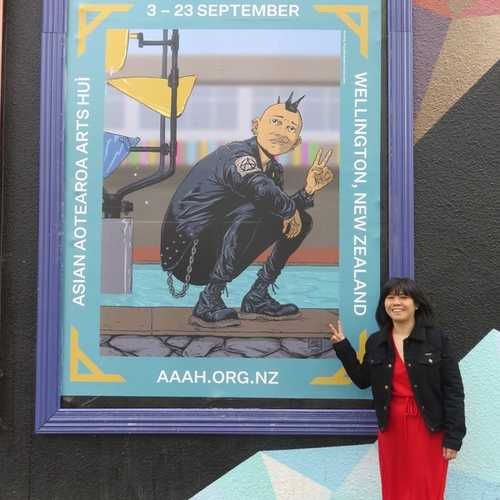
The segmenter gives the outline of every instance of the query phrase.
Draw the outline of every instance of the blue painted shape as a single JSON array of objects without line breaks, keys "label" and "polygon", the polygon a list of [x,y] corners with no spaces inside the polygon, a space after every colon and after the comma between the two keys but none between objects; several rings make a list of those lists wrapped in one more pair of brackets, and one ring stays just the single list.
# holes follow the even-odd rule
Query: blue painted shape
[{"label": "blue painted shape", "polygon": [[496,482],[495,483],[486,481],[467,473],[452,470],[454,464],[450,464],[450,470],[448,475],[448,479],[446,491],[446,498],[456,500],[469,500],[473,499],[482,500],[498,500],[500,497],[500,483]]},{"label": "blue painted shape", "polygon": [[198,161],[197,148],[197,144],[193,142],[189,142],[187,143],[185,163],[187,163],[187,165],[193,165]]},{"label": "blue painted shape", "polygon": [[340,487],[345,478],[366,454],[369,449],[372,445],[354,445],[352,446],[332,447],[305,449],[270,451],[265,451],[267,455],[331,490],[334,491]]},{"label": "blue painted shape", "polygon": [[261,453],[259,452],[243,462],[216,481],[195,495],[191,500],[247,500],[250,498],[253,500],[277,500],[265,465],[262,460]]},{"label": "blue painted shape", "polygon": [[[287,266],[283,271],[277,283],[278,287],[276,299],[283,303],[292,302],[303,308],[337,309],[339,305],[339,300],[340,289],[338,268],[331,266]],[[169,293],[166,282],[167,274],[163,272],[160,265],[134,265],[133,274],[133,293],[128,295],[110,294],[102,294],[102,304],[108,306],[149,307],[193,307],[203,287],[191,285],[186,296],[180,299],[174,299]],[[228,298],[224,297],[225,302],[231,307],[239,307],[243,297],[254,282],[259,266],[250,266],[241,275],[228,285]],[[174,279],[176,289],[180,289],[182,284]]]},{"label": "blue painted shape", "polygon": [[500,332],[492,329],[466,356],[460,363],[460,368],[464,384],[467,433],[464,439],[462,448],[456,461],[450,467],[487,482],[497,483],[498,495],[500,499],[500,434],[497,430],[500,413],[500,384],[489,382],[500,380]]},{"label": "blue painted shape", "polygon": [[106,178],[110,176],[126,158],[130,152],[130,148],[136,146],[140,141],[140,137],[129,137],[104,131],[104,144],[103,167],[103,177]]}]

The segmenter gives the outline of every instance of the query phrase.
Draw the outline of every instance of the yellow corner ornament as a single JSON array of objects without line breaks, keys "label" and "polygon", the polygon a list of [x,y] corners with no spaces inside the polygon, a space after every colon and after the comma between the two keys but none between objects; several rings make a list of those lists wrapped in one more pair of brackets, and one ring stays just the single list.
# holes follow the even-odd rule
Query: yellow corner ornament
[{"label": "yellow corner ornament", "polygon": [[[350,4],[338,5],[318,4],[313,6],[317,12],[324,13],[334,13],[360,38],[360,53],[364,58],[368,58],[368,54],[369,14],[369,9],[368,5],[360,5]],[[359,25],[350,14],[358,14],[360,20]]]},{"label": "yellow corner ornament", "polygon": [[[71,329],[70,354],[70,382],[90,382],[113,383],[122,383],[126,382],[125,378],[118,374],[106,374],[80,349],[78,339],[79,334],[77,329],[72,326]],[[80,374],[78,370],[79,362],[86,367],[89,373]]]},{"label": "yellow corner ornament", "polygon": [[[79,57],[85,53],[87,37],[109,17],[112,13],[124,13],[129,11],[133,8],[133,4],[80,4],[79,8],[78,21],[79,26],[77,38],[77,56]],[[91,21],[87,22],[87,14],[95,14]]]},{"label": "yellow corner ornament", "polygon": [[[340,368],[337,372],[330,376],[321,377],[317,377],[313,379],[310,383],[312,385],[347,385],[352,384],[351,380],[348,376],[344,368]],[[357,352],[357,358],[361,363],[363,359],[365,354],[366,343],[368,336],[367,330],[363,330],[359,336],[359,348]]]}]

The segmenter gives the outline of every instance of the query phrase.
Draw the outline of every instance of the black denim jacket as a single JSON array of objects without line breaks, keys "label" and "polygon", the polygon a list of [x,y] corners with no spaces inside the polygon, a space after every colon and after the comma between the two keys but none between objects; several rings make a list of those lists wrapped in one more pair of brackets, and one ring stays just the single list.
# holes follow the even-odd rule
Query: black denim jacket
[{"label": "black denim jacket", "polygon": [[[404,353],[405,363],[417,405],[430,432],[445,430],[443,447],[459,450],[466,432],[464,410],[464,395],[462,381],[457,361],[452,352],[448,337],[439,329],[423,325],[416,325],[409,337],[404,340]],[[369,336],[366,345],[366,352],[363,360],[360,364],[354,350],[347,339],[334,344],[335,351],[353,382],[360,388],[372,387],[372,391],[379,429],[383,432],[387,426],[392,390],[392,378],[395,355],[390,332],[382,330]]]}]

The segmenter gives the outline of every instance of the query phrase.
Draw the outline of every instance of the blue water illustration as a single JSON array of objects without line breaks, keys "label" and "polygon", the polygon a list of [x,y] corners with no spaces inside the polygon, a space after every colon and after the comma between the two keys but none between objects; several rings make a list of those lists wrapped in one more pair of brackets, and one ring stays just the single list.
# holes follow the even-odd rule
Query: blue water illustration
[{"label": "blue water illustration", "polygon": [[[275,299],[283,303],[292,302],[302,308],[313,308],[334,309],[339,308],[339,268],[332,266],[287,266],[278,279]],[[118,294],[101,294],[101,304],[109,306],[148,307],[192,307],[198,299],[199,294],[203,287],[191,285],[186,296],[180,299],[174,299],[170,294],[167,287],[167,274],[161,270],[160,265],[142,264],[133,266],[133,293],[124,295]],[[239,277],[227,286],[228,296],[223,297],[226,304],[232,307],[239,307],[242,299],[253,283],[260,266],[250,266]],[[174,280],[176,289],[179,290],[183,286],[181,282]]]}]

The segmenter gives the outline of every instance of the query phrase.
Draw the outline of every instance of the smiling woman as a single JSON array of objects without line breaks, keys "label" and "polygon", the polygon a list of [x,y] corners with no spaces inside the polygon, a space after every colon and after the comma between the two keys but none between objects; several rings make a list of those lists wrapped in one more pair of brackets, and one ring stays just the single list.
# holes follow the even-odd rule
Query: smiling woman
[{"label": "smiling woman", "polygon": [[414,281],[406,278],[395,278],[388,281],[382,288],[375,318],[381,330],[370,336],[366,345],[366,353],[361,363],[357,359],[356,354],[349,342],[344,336],[340,322],[337,328],[330,324],[335,351],[353,382],[361,388],[372,387],[379,428],[378,438],[379,460],[384,500],[415,499],[442,500],[445,490],[448,460],[455,458],[465,435],[464,399],[463,386],[457,362],[451,351],[448,338],[438,329],[434,327],[432,306],[423,292]]}]

